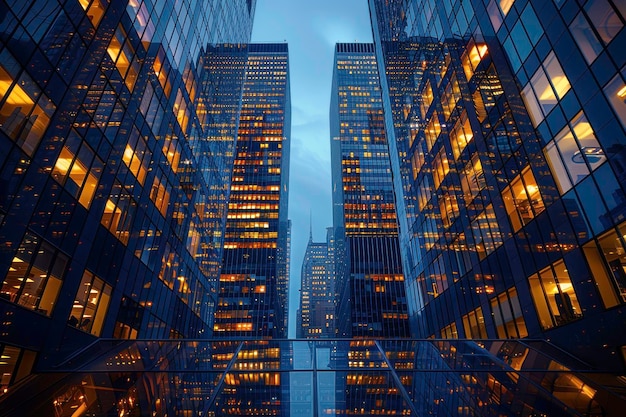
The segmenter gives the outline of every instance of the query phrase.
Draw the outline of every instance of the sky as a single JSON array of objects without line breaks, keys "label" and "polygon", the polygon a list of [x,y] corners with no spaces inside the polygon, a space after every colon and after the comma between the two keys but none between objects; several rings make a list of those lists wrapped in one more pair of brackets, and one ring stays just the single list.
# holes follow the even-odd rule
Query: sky
[{"label": "sky", "polygon": [[332,226],[332,208],[330,154],[329,109],[335,44],[339,42],[372,42],[372,37],[367,0],[257,0],[252,37],[252,43],[287,42],[289,51],[289,62],[292,116],[289,192],[289,217],[292,222],[291,241],[291,261],[289,319],[289,338],[295,337],[296,314],[299,303],[301,266],[309,237],[310,223],[312,218],[313,241],[322,242],[326,240],[326,228]]}]

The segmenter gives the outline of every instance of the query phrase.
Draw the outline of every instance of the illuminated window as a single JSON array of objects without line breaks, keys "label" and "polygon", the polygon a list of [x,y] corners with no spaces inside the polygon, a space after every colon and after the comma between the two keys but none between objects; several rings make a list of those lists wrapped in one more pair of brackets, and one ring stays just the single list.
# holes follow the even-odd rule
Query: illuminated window
[{"label": "illuminated window", "polygon": [[450,134],[450,139],[451,145],[453,152],[455,161],[460,155],[463,151],[468,143],[473,139],[473,134],[467,114],[464,110],[463,113],[457,121],[454,126]]},{"label": "illuminated window", "polygon": [[31,234],[26,234],[17,252],[14,256],[1,288],[0,297],[45,315],[50,316],[55,305],[62,283],[68,261],[67,257],[58,252],[55,248]]},{"label": "illuminated window", "polygon": [[475,43],[472,41],[468,46],[467,51],[463,54],[462,59],[462,63],[463,67],[467,80],[470,80],[481,61],[486,55],[488,51],[487,45],[482,43]]},{"label": "illuminated window", "polygon": [[111,295],[112,287],[90,272],[85,271],[77,292],[69,319],[68,323],[73,326],[96,336],[100,336]]},{"label": "illuminated window", "polygon": [[67,191],[79,200],[80,204],[87,208],[89,208],[96,191],[99,179],[103,169],[103,163],[96,157],[91,149],[86,143],[80,143],[80,139],[72,132],[55,163],[52,172],[52,176],[63,185]]},{"label": "illuminated window", "polygon": [[490,301],[493,314],[494,322],[497,332],[499,338],[520,338],[528,336],[527,330],[518,298],[516,289],[512,288]]},{"label": "illuminated window", "polygon": [[477,339],[483,339],[487,338],[487,333],[482,308],[478,306],[478,308],[463,316],[463,325],[466,338]]},{"label": "illuminated window", "polygon": [[528,165],[511,183],[512,184],[504,189],[502,195],[507,212],[513,226],[513,230],[517,231],[545,209],[544,204],[535,179]]},{"label": "illuminated window", "polygon": [[472,156],[471,161],[466,164],[460,176],[461,185],[466,203],[470,203],[486,185],[483,168],[482,167],[478,153],[474,153]]},{"label": "illuminated window", "polygon": [[108,54],[115,64],[122,77],[125,81],[127,88],[132,91],[139,72],[139,65],[134,58],[135,52],[129,41],[127,38],[127,34],[120,23],[107,49]]},{"label": "illuminated window", "polygon": [[111,193],[107,200],[101,220],[101,224],[109,230],[123,243],[127,245],[130,234],[130,229],[136,209],[136,203],[126,191],[122,191],[122,187],[116,180]]},{"label": "illuminated window", "polygon": [[0,129],[21,147],[23,151],[32,156],[35,150],[48,126],[55,107],[52,103],[40,90],[37,86],[25,73],[16,82],[9,69],[2,65],[13,65],[18,66],[6,50],[0,56],[0,100],[5,99],[0,108]]},{"label": "illuminated window", "polygon": [[580,182],[605,161],[604,153],[594,134],[593,129],[584,114],[580,112],[544,149],[544,153],[551,169],[553,176],[561,194],[565,193],[574,185]]},{"label": "illuminated window", "polygon": [[434,98],[432,87],[429,80],[427,83],[422,94],[422,101],[420,105],[421,114],[423,119],[425,118],[429,108]]},{"label": "illuminated window", "polygon": [[501,9],[504,16],[506,16],[510,10],[515,0],[499,0],[499,5]]},{"label": "illuminated window", "polygon": [[454,322],[449,325],[441,329],[441,337],[447,339],[458,339],[458,333],[456,325]]},{"label": "illuminated window", "polygon": [[447,155],[446,151],[444,147],[442,147],[435,157],[433,161],[433,174],[434,186],[436,190],[443,181],[445,177],[448,173],[450,169]]},{"label": "illuminated window", "polygon": [[89,19],[92,23],[94,27],[97,27],[104,13],[104,8],[100,0],[79,0],[79,3],[85,11]]},{"label": "illuminated window", "polygon": [[147,172],[147,167],[149,163],[151,155],[147,148],[146,143],[134,127],[124,151],[122,159],[131,172],[137,179],[142,186],[144,183]]},{"label": "illuminated window", "polygon": [[6,393],[11,385],[12,385],[30,374],[36,358],[36,352],[15,347],[3,344],[0,344],[0,396]]},{"label": "illuminated window", "polygon": [[478,254],[480,259],[484,259],[489,254],[503,244],[502,236],[499,230],[499,226],[491,204],[482,211],[471,224],[474,240],[474,249]]},{"label": "illuminated window", "polygon": [[582,316],[582,312],[578,303],[576,294],[564,262],[561,260],[537,273],[528,278],[532,296],[538,315],[541,326],[544,330],[570,322]]},{"label": "illuminated window", "polygon": [[530,115],[535,126],[537,126],[544,118],[556,105],[571,88],[570,84],[553,52],[551,52],[543,62],[543,66],[538,69],[522,92],[522,96],[525,102]]},{"label": "illuminated window", "polygon": [[584,245],[584,252],[592,273],[594,279],[604,305],[607,308],[626,302],[626,245],[624,242],[624,235],[626,235],[626,225],[622,224],[619,228],[619,235],[613,229],[599,237],[597,243],[592,241]]}]

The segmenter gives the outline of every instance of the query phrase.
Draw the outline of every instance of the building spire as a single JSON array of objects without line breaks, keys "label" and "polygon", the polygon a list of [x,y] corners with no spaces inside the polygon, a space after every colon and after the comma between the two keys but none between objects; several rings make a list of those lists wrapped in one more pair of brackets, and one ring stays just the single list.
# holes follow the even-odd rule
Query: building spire
[{"label": "building spire", "polygon": [[312,211],[310,208],[310,229],[309,242],[311,242],[313,241],[312,230]]}]

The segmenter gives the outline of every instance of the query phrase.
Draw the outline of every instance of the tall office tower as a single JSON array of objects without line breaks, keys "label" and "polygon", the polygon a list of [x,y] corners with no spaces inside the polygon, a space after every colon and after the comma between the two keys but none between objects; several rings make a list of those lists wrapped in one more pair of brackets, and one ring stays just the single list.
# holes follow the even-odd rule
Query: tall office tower
[{"label": "tall office tower", "polygon": [[[298,317],[300,323],[296,330],[298,338],[331,338],[335,336],[335,301],[334,268],[332,262],[332,243],[328,238],[326,242],[314,242],[311,230],[303,261],[301,275],[300,306],[300,313]],[[332,228],[329,228],[327,237],[332,236]]]},{"label": "tall office tower", "polygon": [[289,223],[287,217],[288,197],[290,118],[290,94],[287,44],[250,44],[248,70],[244,89],[236,156],[232,181],[224,248],[223,266],[220,279],[219,302],[216,311],[214,328],[216,336],[222,338],[242,337],[267,338],[286,337],[287,329],[285,317],[287,313],[286,292],[288,277],[284,276],[288,259]]},{"label": "tall office tower", "polygon": [[402,249],[411,317],[416,325],[416,337],[544,338],[593,365],[623,371],[626,348],[626,285],[624,172],[626,111],[624,74],[626,37],[624,2],[597,0],[582,2],[526,0],[442,1],[435,6],[427,1],[392,2],[369,0],[383,86],[397,202],[399,207]]},{"label": "tall office tower", "polygon": [[331,96],[330,117],[332,178],[333,184],[333,214],[336,242],[338,310],[337,315],[338,335],[344,337],[397,337],[408,336],[408,323],[402,270],[398,242],[396,216],[382,106],[382,99],[373,44],[341,44],[336,44]]},{"label": "tall office tower", "polygon": [[66,0],[50,2],[42,1],[0,2],[0,327],[3,368],[2,388],[28,373],[35,362],[50,364],[98,336],[128,338],[206,337],[211,335],[221,253],[226,203],[247,54],[245,45],[250,39],[255,1],[247,0],[202,2]]}]

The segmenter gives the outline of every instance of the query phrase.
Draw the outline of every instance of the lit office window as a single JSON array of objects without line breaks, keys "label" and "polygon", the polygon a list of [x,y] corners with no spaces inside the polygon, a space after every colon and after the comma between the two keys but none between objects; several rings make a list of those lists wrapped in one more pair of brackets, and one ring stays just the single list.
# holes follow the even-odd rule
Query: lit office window
[{"label": "lit office window", "polygon": [[478,307],[478,308],[474,310],[463,316],[462,318],[465,335],[466,338],[475,339],[483,339],[487,338],[487,334],[483,312],[482,307]]},{"label": "lit office window", "polygon": [[434,186],[436,190],[444,179],[450,170],[448,159],[446,151],[444,147],[442,147],[434,159],[432,164],[433,168],[433,174]]},{"label": "lit office window", "polygon": [[52,172],[52,176],[63,185],[67,191],[79,200],[80,204],[87,208],[89,208],[96,191],[99,179],[103,169],[103,164],[95,155],[89,146],[85,143],[80,144],[80,139],[72,132],[55,163]]},{"label": "lit office window", "polygon": [[583,113],[579,112],[571,121],[544,149],[544,153],[551,169],[554,178],[561,194],[563,194],[585,178],[606,160],[604,153],[594,134],[593,129]]},{"label": "lit office window", "polygon": [[0,397],[4,394],[8,392],[10,386],[25,377],[29,375],[33,367],[36,357],[36,352],[11,346],[0,344]]},{"label": "lit office window", "polygon": [[487,45],[483,43],[474,43],[474,41],[471,41],[466,52],[462,55],[462,63],[463,67],[467,80],[470,80],[481,61],[486,55],[488,51]]},{"label": "lit office window", "polygon": [[554,53],[552,51],[544,61],[543,64],[532,77],[530,81],[524,88],[522,92],[522,96],[535,126],[539,125],[544,118],[557,104],[560,99],[570,90],[571,86],[560,65]]},{"label": "lit office window", "polygon": [[499,0],[499,5],[501,9],[504,16],[506,16],[510,10],[515,0]]},{"label": "lit office window", "polygon": [[109,230],[123,243],[127,245],[130,235],[130,229],[137,205],[132,198],[126,191],[122,191],[122,185],[115,181],[111,194],[107,200],[101,220],[101,224]]},{"label": "lit office window", "polygon": [[457,121],[454,126],[449,136],[453,153],[455,160],[459,157],[467,145],[473,138],[473,134],[467,114],[465,110],[464,110],[461,116]]},{"label": "lit office window", "polygon": [[[626,302],[626,247],[624,243],[623,238],[618,235],[614,229],[602,235],[598,238],[598,242],[592,241],[584,245],[584,252],[592,273],[594,279],[604,305],[607,308]],[[619,228],[621,236],[626,234],[626,225],[622,224]]]},{"label": "lit office window", "polygon": [[6,50],[0,56],[0,113],[0,129],[23,149],[31,157],[48,126],[55,107],[49,99],[44,95],[36,84],[26,74],[22,74],[20,78],[15,82],[15,77],[5,65],[17,66],[13,59]]},{"label": "lit office window", "polygon": [[541,326],[544,330],[570,322],[582,316],[582,312],[575,292],[565,264],[562,260],[556,262],[552,265],[529,277],[528,281],[530,286],[532,298],[537,311]]},{"label": "lit office window", "polygon": [[457,328],[456,323],[452,322],[451,324],[441,329],[441,337],[445,339],[458,339],[458,332]]},{"label": "lit office window", "polygon": [[465,202],[469,204],[486,185],[483,168],[482,167],[478,153],[474,153],[472,156],[471,161],[467,163],[460,175],[460,180]]},{"label": "lit office window", "polygon": [[499,338],[520,338],[528,336],[527,330],[518,298],[516,288],[512,288],[507,291],[499,295],[490,302],[497,333]]},{"label": "lit office window", "polygon": [[536,216],[544,210],[544,204],[533,174],[528,165],[522,172],[511,181],[511,185],[506,187],[503,191],[502,195],[506,209],[512,224],[514,232],[518,230],[529,222]]},{"label": "lit office window", "polygon": [[151,154],[147,148],[146,143],[140,135],[136,128],[133,128],[132,133],[125,148],[122,159],[131,172],[137,179],[142,186],[143,186],[148,169],[148,165],[151,158]]},{"label": "lit office window", "polygon": [[79,3],[85,11],[89,19],[92,23],[94,27],[97,27],[101,20],[104,13],[104,8],[100,0],[79,0]]},{"label": "lit office window", "polygon": [[472,233],[474,238],[474,248],[481,260],[498,248],[503,242],[498,223],[491,204],[471,222]]},{"label": "lit office window", "polygon": [[14,256],[1,288],[0,297],[45,315],[50,316],[57,300],[69,259],[64,255],[58,252],[55,248],[31,234],[26,234],[18,250]]},{"label": "lit office window", "polygon": [[77,292],[68,323],[73,326],[96,336],[100,335],[110,300],[112,288],[102,280],[89,272],[85,271]]}]

